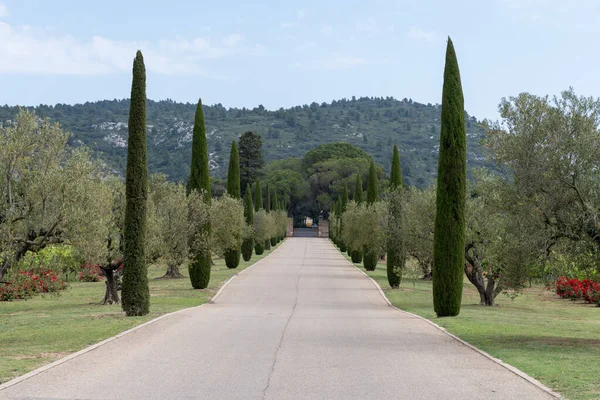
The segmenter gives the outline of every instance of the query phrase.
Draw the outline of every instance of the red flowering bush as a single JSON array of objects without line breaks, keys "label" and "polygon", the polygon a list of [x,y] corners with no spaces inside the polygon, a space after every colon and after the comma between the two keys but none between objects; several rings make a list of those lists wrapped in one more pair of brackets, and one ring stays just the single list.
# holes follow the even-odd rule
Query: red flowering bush
[{"label": "red flowering bush", "polygon": [[555,288],[555,293],[562,298],[567,298],[573,300],[581,300],[590,303],[600,305],[600,284],[596,282],[587,279],[581,280],[575,278],[571,279],[564,276],[557,279],[553,284]]},{"label": "red flowering bush", "polygon": [[58,278],[57,274],[53,270],[45,269],[36,269],[38,270],[23,271],[13,274],[7,282],[0,284],[0,301],[8,301],[16,299],[27,299],[39,294],[52,293],[57,293],[67,287],[65,282]]},{"label": "red flowering bush", "polygon": [[78,280],[85,282],[97,282],[102,281],[103,277],[102,276],[102,271],[98,264],[82,264],[80,267],[80,271],[78,275]]}]

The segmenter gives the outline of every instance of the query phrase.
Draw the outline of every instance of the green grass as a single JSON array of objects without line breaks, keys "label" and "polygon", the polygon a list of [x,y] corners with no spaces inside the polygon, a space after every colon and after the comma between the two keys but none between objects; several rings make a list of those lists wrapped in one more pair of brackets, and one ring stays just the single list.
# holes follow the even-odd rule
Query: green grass
[{"label": "green grass", "polygon": [[400,289],[391,290],[387,281],[385,265],[379,264],[376,271],[366,273],[377,281],[390,301],[397,307],[429,319],[462,339],[501,360],[516,367],[571,400],[600,398],[600,308],[559,298],[542,286],[534,286],[513,300],[501,294],[497,298],[498,307],[479,306],[479,296],[475,288],[465,279],[461,311],[459,316],[451,318],[437,318],[433,310],[432,287],[431,282],[416,280],[403,279]]},{"label": "green grass", "polygon": [[151,313],[142,317],[125,317],[120,305],[96,305],[104,296],[105,282],[92,283],[74,282],[59,296],[36,297],[25,301],[0,302],[0,383],[4,382],[140,324],[155,318],[163,314],[203,304],[209,301],[223,283],[232,276],[270,254],[275,247],[259,256],[254,255],[250,262],[241,261],[237,269],[229,270],[222,259],[216,260],[212,270],[210,286],[204,290],[193,290],[187,275],[187,267],[182,267],[181,272],[186,276],[181,279],[154,279],[163,276],[166,268],[156,264],[149,268],[151,303]]}]

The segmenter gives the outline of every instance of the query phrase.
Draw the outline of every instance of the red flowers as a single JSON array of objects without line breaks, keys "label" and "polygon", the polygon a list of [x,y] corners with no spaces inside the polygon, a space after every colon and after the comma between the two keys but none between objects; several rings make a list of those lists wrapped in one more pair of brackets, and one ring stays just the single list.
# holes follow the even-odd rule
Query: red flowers
[{"label": "red flowers", "polygon": [[563,298],[567,298],[573,300],[581,300],[590,303],[600,305],[600,284],[587,279],[581,280],[575,278],[571,279],[564,276],[557,279],[553,284],[555,287],[555,291],[557,295]]},{"label": "red flowers", "polygon": [[102,270],[98,265],[94,264],[84,264],[80,266],[81,270],[78,276],[78,281],[89,282],[97,282],[102,281]]},{"label": "red flowers", "polygon": [[7,301],[15,299],[26,299],[38,294],[49,293],[54,293],[66,288],[66,283],[59,279],[53,270],[38,269],[29,271],[22,271],[15,273],[12,277],[8,279],[8,283],[0,284],[0,301]]}]

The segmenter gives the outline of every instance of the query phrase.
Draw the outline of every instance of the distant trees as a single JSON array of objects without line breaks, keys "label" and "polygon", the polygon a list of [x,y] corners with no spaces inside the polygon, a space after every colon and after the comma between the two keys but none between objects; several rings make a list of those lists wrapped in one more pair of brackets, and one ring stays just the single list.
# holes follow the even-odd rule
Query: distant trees
[{"label": "distant trees", "polygon": [[[210,242],[210,248],[215,254],[225,257],[225,261],[228,268],[232,268],[231,262],[237,261],[234,268],[239,264],[240,248],[244,238],[249,235],[248,228],[244,216],[244,205],[240,200],[224,194],[221,198],[213,199],[210,211],[210,221],[211,225]],[[227,257],[232,254],[237,258],[234,260],[228,260]]]},{"label": "distant trees", "polygon": [[[191,169],[188,189],[192,194],[195,190],[207,206],[211,204],[209,168],[209,161],[203,110],[201,98],[197,105],[193,132]],[[203,289],[207,287],[210,281],[211,265],[211,256],[210,249],[207,244],[203,244],[201,240],[207,240],[210,233],[210,221],[207,219],[203,225],[194,224],[190,220],[190,225],[195,227],[197,231],[193,234],[195,246],[190,246],[190,250],[194,252],[193,256],[188,268],[191,282],[194,289]],[[196,204],[196,207],[190,207],[190,219],[196,217],[192,210],[201,210],[200,206]]]},{"label": "distant trees", "polygon": [[452,41],[448,38],[442,100],[441,128],[436,203],[437,201],[434,237],[434,258],[433,281],[434,310],[439,317],[459,315],[462,297],[465,241],[466,150],[466,133],[464,103],[459,69]]},{"label": "distant trees", "polygon": [[262,152],[262,140],[261,136],[251,131],[248,131],[240,136],[239,143],[239,150],[240,180],[241,188],[245,189],[249,185],[254,184],[259,177],[261,169],[264,165],[264,162]]},{"label": "distant trees", "polygon": [[[232,141],[229,164],[227,186],[227,194],[233,199],[239,200],[241,191],[240,188],[240,167],[238,150],[236,140]],[[224,254],[227,267],[232,269],[238,267],[240,260],[240,255],[241,251],[239,247],[237,248],[228,248]]]},{"label": "distant trees", "polygon": [[142,53],[138,51],[134,60],[129,123],[126,183],[126,202],[124,226],[124,271],[122,289],[122,307],[127,316],[140,316],[149,313],[149,292],[146,259],[146,219],[148,187],[148,168],[146,142],[146,74]]}]

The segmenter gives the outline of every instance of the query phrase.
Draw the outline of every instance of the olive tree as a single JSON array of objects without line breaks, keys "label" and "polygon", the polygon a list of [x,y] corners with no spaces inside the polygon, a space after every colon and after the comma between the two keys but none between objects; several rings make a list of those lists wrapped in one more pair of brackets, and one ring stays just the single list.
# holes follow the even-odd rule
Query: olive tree
[{"label": "olive tree", "polygon": [[273,213],[267,213],[263,208],[254,214],[254,236],[255,242],[260,243],[264,243],[273,236],[274,232],[274,222]]},{"label": "olive tree", "polygon": [[244,216],[244,205],[240,199],[230,197],[229,195],[224,195],[220,198],[213,200],[210,211],[210,221],[212,230],[210,240],[212,251],[220,256],[224,256],[227,251],[239,249],[243,240],[248,234],[248,227],[246,224]]},{"label": "olive tree", "polygon": [[[377,254],[381,254],[385,253],[387,242],[387,227],[389,216],[387,204],[380,201],[369,205],[365,204],[357,205],[353,200],[347,204],[346,210],[341,217],[343,220],[341,236],[345,243],[352,248],[368,248]],[[368,270],[375,270],[376,264],[373,266],[369,265]]]}]

